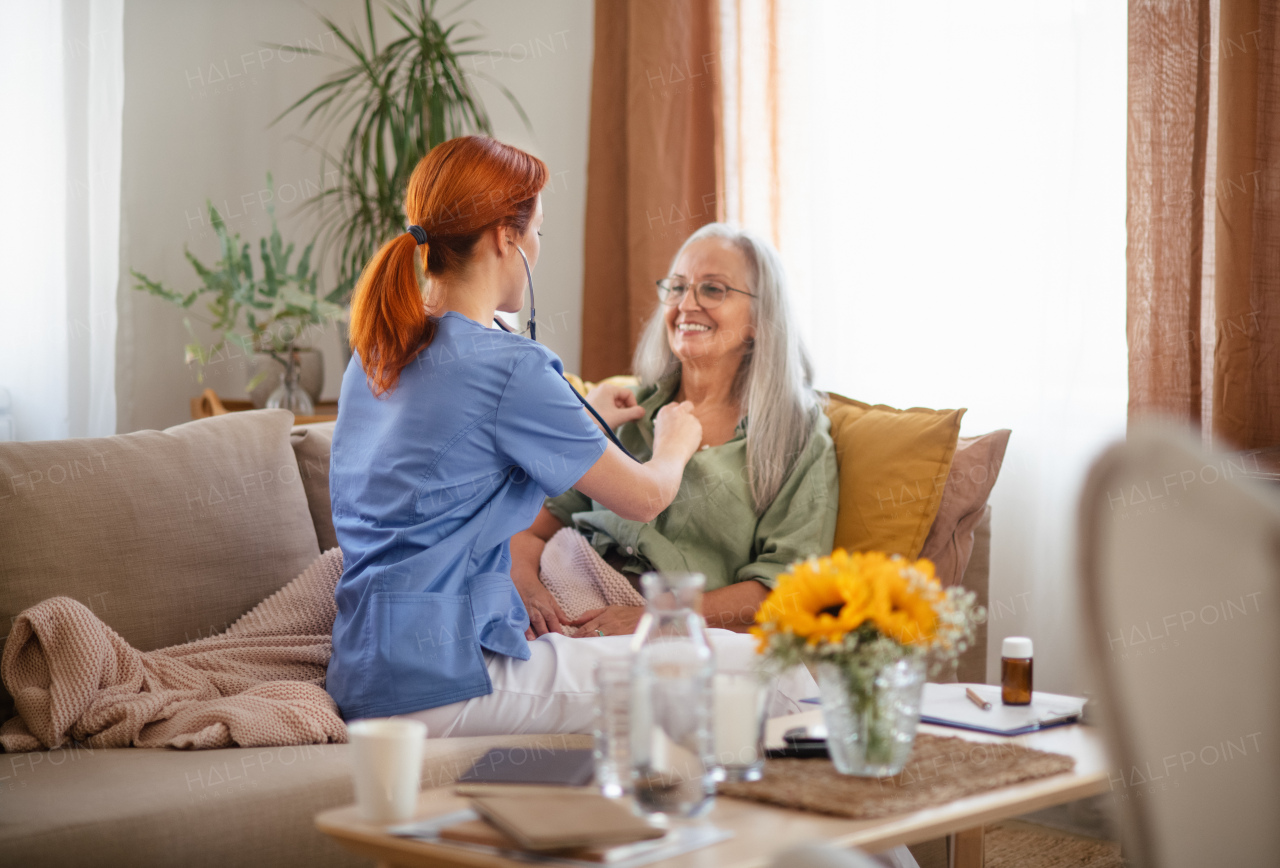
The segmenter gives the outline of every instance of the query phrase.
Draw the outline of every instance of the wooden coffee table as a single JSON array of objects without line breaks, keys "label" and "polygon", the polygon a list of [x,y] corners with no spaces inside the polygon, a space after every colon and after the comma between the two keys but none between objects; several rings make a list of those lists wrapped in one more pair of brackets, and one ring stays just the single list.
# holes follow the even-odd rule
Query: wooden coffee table
[{"label": "wooden coffee table", "polygon": [[[1109,788],[1108,767],[1100,731],[1077,725],[1057,727],[1039,733],[1009,738],[923,724],[919,730],[942,736],[959,736],[971,741],[1009,743],[1073,756],[1077,764],[1072,772],[1002,788],[918,811],[870,820],[849,820],[720,796],[705,821],[734,833],[728,840],[655,864],[675,868],[749,868],[768,865],[778,852],[797,845],[822,843],[877,852],[902,844],[914,844],[952,834],[956,868],[981,868],[983,856],[982,829],[985,824],[1106,792]],[[444,844],[400,838],[387,834],[382,825],[361,821],[354,805],[320,813],[315,820],[318,829],[352,852],[377,860],[382,866],[473,866],[477,868],[514,868],[525,863]],[[448,786],[421,792],[415,819],[421,819],[467,808],[468,799],[453,794]],[[786,728],[821,722],[820,711],[816,710],[770,721],[768,743],[780,745]]]}]

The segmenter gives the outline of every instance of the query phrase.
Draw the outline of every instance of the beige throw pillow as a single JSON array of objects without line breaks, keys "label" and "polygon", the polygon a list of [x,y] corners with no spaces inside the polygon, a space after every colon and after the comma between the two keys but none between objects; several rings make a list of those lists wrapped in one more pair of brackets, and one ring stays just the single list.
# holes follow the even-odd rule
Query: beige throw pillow
[{"label": "beige throw pillow", "polygon": [[1011,430],[1001,429],[982,436],[959,439],[938,512],[920,554],[934,562],[937,576],[945,586],[959,585],[969,562],[974,547],[974,531],[981,519],[1002,464]]},{"label": "beige throw pillow", "polygon": [[330,458],[335,422],[324,422],[297,426],[291,432],[291,440],[320,548],[322,552],[338,546],[332,515],[330,491]]}]

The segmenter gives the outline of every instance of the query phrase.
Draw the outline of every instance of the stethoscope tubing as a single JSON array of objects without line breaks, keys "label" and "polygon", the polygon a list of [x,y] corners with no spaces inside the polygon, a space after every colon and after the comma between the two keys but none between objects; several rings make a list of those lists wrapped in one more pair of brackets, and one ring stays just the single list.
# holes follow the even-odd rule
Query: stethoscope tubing
[{"label": "stethoscope tubing", "polygon": [[[628,457],[639,463],[635,457],[621,442],[617,436],[601,416],[577,390],[571,387],[571,391],[579,401],[596,420],[612,442]],[[521,248],[517,244],[516,248],[522,258],[526,272],[530,299],[530,315],[528,325],[530,339],[536,341],[536,311],[531,271],[527,258]],[[501,329],[509,333],[515,333],[499,319],[495,317],[494,322]]]}]

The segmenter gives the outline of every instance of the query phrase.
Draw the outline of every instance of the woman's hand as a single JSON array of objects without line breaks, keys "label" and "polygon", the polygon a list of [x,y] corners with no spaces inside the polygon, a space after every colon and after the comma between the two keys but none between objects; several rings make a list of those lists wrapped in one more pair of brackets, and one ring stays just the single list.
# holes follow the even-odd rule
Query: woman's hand
[{"label": "woman's hand", "polygon": [[525,633],[526,638],[531,640],[548,633],[564,633],[563,626],[571,623],[554,597],[536,576],[531,579],[526,576],[519,576],[513,571],[512,579],[529,615],[530,626]]},{"label": "woman's hand", "polygon": [[688,461],[700,446],[703,434],[701,423],[693,413],[694,404],[688,400],[678,404],[669,403],[660,408],[654,419],[654,456],[669,450],[682,458],[682,465]]},{"label": "woman's hand", "polygon": [[645,606],[609,606],[592,610],[567,623],[578,628],[577,638],[590,638],[602,635],[628,635],[634,633],[637,624],[645,611]]},{"label": "woman's hand", "polygon": [[678,494],[685,467],[700,445],[702,437],[701,422],[692,414],[692,402],[664,405],[655,417],[655,436],[652,457],[642,465],[626,457],[616,444],[609,443],[598,460],[574,485],[575,489],[625,519],[647,523],[652,521],[666,509]]},{"label": "woman's hand", "polygon": [[563,632],[562,626],[568,623],[568,619],[554,598],[542,583],[540,576],[540,560],[547,541],[564,526],[544,505],[531,526],[512,537],[510,544],[511,560],[511,577],[529,616],[530,625],[525,632],[526,638],[531,640],[549,632]]},{"label": "woman's hand", "polygon": [[638,420],[644,416],[645,411],[638,403],[632,390],[616,384],[602,383],[593,388],[586,396],[586,400],[600,415],[611,429],[615,428],[627,422]]}]

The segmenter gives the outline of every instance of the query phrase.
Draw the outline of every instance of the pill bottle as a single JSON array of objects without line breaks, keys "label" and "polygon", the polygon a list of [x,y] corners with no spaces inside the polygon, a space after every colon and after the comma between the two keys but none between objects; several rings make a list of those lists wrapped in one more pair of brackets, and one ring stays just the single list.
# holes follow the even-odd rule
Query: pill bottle
[{"label": "pill bottle", "polygon": [[1029,705],[1032,699],[1033,681],[1032,639],[1025,637],[1008,637],[1003,640],[1001,668],[1002,678],[1002,700],[1005,705]]}]

